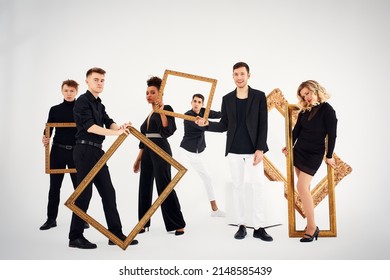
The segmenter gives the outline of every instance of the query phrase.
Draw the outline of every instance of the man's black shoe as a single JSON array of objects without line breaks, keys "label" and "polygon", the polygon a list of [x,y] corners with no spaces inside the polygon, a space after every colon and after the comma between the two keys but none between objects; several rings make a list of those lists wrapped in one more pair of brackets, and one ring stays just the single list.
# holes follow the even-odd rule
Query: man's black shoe
[{"label": "man's black shoe", "polygon": [[[138,240],[134,239],[130,244],[130,245],[134,245],[138,244]],[[123,241],[127,238],[127,235],[126,237],[123,233],[119,238]],[[115,243],[110,240],[108,241],[108,245],[115,245]]]},{"label": "man's black shoe", "polygon": [[244,225],[240,225],[238,231],[235,233],[234,238],[237,239],[244,239],[247,234],[246,227]]},{"label": "man's black shoe", "polygon": [[90,226],[86,221],[84,224],[84,229],[88,229]]},{"label": "man's black shoe", "polygon": [[93,249],[97,248],[97,245],[88,241],[85,237],[82,237],[72,240],[69,241],[69,247],[71,247],[83,249]]},{"label": "man's black shoe", "polygon": [[273,241],[273,238],[269,235],[267,233],[264,228],[260,228],[256,230],[254,230],[253,235],[254,238],[259,238],[264,241],[271,242],[269,241]]},{"label": "man's black shoe", "polygon": [[56,227],[57,225],[56,220],[48,219],[40,228],[40,230],[47,230],[53,227]]}]

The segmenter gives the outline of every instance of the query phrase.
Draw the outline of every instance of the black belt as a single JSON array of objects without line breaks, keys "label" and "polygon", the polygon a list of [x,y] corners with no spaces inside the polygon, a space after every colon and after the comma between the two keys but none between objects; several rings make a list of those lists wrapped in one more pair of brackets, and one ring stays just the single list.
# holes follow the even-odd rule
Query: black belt
[{"label": "black belt", "polygon": [[84,144],[89,145],[102,149],[102,146],[104,145],[96,143],[90,141],[82,140],[77,140],[76,143],[79,144]]},{"label": "black belt", "polygon": [[72,150],[74,146],[70,145],[64,145],[56,143],[51,144],[54,146],[55,146],[68,150]]}]

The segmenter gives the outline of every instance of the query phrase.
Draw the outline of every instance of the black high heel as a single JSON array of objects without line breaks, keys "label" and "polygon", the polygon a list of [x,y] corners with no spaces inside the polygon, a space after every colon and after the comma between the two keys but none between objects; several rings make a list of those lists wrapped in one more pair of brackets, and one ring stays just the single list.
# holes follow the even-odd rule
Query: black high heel
[{"label": "black high heel", "polygon": [[310,234],[305,233],[303,238],[300,239],[300,242],[311,242],[315,239],[316,241],[318,238],[318,236],[320,231],[317,225],[315,232],[314,231],[313,235],[308,235]]},{"label": "black high heel", "polygon": [[138,232],[141,233],[145,233],[145,231],[149,231],[149,227],[145,227],[143,228]]}]

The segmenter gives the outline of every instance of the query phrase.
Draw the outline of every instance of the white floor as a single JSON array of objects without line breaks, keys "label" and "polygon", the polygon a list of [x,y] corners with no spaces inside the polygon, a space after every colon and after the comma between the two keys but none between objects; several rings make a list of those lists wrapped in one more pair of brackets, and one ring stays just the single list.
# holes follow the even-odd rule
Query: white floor
[{"label": "white floor", "polygon": [[[3,227],[1,233],[3,242],[0,258],[11,260],[90,260],[107,259],[116,260],[121,259],[144,260],[280,260],[297,260],[301,259],[314,260],[354,259],[386,259],[389,255],[388,248],[383,247],[375,240],[369,245],[370,236],[357,236],[362,233],[355,228],[343,226],[343,222],[338,223],[338,236],[334,238],[320,238],[314,242],[306,244],[300,243],[298,238],[288,238],[287,211],[287,201],[282,196],[282,188],[269,182],[267,186],[269,201],[273,203],[267,205],[270,224],[282,224],[266,230],[274,237],[274,242],[268,243],[252,237],[253,229],[248,229],[248,236],[243,240],[236,240],[232,237],[238,228],[229,224],[229,190],[219,192],[224,199],[220,199],[220,208],[227,211],[228,217],[224,218],[211,217],[208,203],[205,199],[204,190],[193,190],[193,196],[182,196],[181,202],[183,213],[187,223],[186,232],[182,237],[166,232],[162,222],[161,213],[159,209],[152,218],[152,225],[149,232],[138,235],[139,244],[123,250],[117,246],[108,246],[106,237],[93,228],[87,229],[85,233],[85,237],[99,246],[94,250],[82,250],[68,247],[68,234],[71,212],[65,205],[60,205],[60,214],[58,220],[58,226],[46,231],[40,231],[39,227],[45,221],[44,210],[35,211],[32,207],[30,213],[13,213],[13,219]],[[121,215],[125,233],[129,233],[136,223],[134,214],[131,221],[124,219],[123,210]],[[94,201],[91,205],[91,212],[100,207],[100,202],[95,192]],[[183,191],[183,187],[179,187],[177,191],[179,198]],[[339,221],[343,220],[344,213],[341,209]],[[43,216],[37,216],[37,211]]]}]

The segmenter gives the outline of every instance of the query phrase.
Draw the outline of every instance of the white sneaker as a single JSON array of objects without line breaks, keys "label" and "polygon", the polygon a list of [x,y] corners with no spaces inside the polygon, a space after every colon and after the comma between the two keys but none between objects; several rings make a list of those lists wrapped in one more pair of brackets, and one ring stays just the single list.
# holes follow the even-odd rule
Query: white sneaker
[{"label": "white sneaker", "polygon": [[211,217],[224,217],[226,216],[225,212],[222,211],[218,209],[219,210],[213,211],[211,211]]}]

